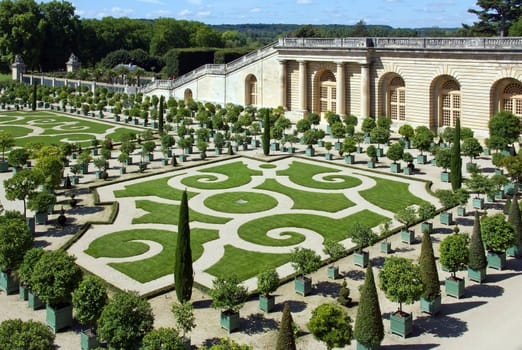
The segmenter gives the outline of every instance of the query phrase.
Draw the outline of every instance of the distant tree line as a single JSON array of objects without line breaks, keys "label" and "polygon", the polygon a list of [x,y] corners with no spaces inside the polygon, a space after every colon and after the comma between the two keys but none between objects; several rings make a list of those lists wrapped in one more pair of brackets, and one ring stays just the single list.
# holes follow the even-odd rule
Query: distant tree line
[{"label": "distant tree line", "polygon": [[[101,19],[81,19],[75,13],[74,5],[67,1],[54,0],[46,3],[37,3],[33,0],[1,0],[0,5],[0,71],[7,72],[16,54],[20,54],[31,71],[54,71],[62,69],[70,54],[75,53],[81,60],[83,67],[98,67],[111,70],[117,63],[133,63],[148,71],[169,76],[180,75],[193,68],[188,64],[226,63],[249,51],[270,43],[280,37],[362,37],[366,36],[385,37],[418,37],[522,35],[521,0],[477,0],[477,7],[468,11],[477,15],[478,21],[471,25],[465,25],[461,28],[396,28],[380,25],[368,25],[361,20],[354,25],[307,25],[273,24],[208,25],[201,22],[163,18],[152,20],[106,17]],[[191,59],[199,53],[202,59],[195,61]],[[198,49],[188,54],[193,48]]]}]

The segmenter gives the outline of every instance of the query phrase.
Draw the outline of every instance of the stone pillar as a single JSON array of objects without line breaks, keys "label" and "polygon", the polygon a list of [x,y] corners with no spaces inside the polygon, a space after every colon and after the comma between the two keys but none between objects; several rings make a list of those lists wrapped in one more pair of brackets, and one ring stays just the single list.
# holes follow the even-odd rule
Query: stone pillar
[{"label": "stone pillar", "polygon": [[345,98],[346,94],[345,89],[345,71],[343,62],[336,62],[337,67],[336,86],[336,114],[341,115],[346,115],[346,105]]},{"label": "stone pillar", "polygon": [[280,65],[279,76],[280,82],[279,86],[280,92],[280,105],[284,108],[282,109],[287,110],[287,106],[286,95],[287,91],[286,82],[286,61],[284,60],[279,60]]},{"label": "stone pillar", "polygon": [[370,109],[370,74],[369,63],[364,63],[366,64],[361,64],[361,88],[360,117],[363,118],[369,117]]},{"label": "stone pillar", "polygon": [[22,80],[22,75],[26,72],[26,68],[22,58],[20,55],[16,55],[13,64],[11,65],[12,73],[12,80],[14,81],[21,82]]},{"label": "stone pillar", "polygon": [[92,93],[94,94],[96,89],[96,79],[93,79],[92,85],[91,88]]},{"label": "stone pillar", "polygon": [[305,61],[298,61],[299,65],[299,75],[300,97],[300,109],[303,113],[307,111],[307,91],[308,89],[306,76],[307,78],[307,62]]}]

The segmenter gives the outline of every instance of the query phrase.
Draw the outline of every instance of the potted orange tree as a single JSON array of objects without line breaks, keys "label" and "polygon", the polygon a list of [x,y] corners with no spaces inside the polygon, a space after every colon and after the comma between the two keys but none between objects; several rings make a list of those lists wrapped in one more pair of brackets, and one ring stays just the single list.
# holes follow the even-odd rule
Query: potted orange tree
[{"label": "potted orange tree", "polygon": [[212,298],[212,307],[221,309],[220,318],[220,323],[222,328],[226,329],[229,333],[239,328],[240,319],[239,312],[247,297],[247,289],[241,285],[238,277],[234,275],[227,277],[218,277],[213,282],[213,288],[208,292]]},{"label": "potted orange tree", "polygon": [[464,295],[465,287],[465,283],[464,279],[457,277],[456,272],[464,269],[468,262],[469,257],[468,242],[468,237],[466,234],[454,233],[445,238],[440,245],[440,264],[451,273],[451,276],[445,280],[445,290],[447,295],[454,297],[458,299]]},{"label": "potted orange tree", "polygon": [[307,295],[311,292],[312,288],[312,279],[305,276],[315,271],[319,268],[321,259],[319,255],[315,253],[312,249],[307,248],[297,247],[292,251],[290,259],[292,266],[296,272],[296,276],[294,282],[294,288],[295,292],[303,296]]},{"label": "potted orange tree", "polygon": [[[506,261],[506,250],[510,248],[515,242],[515,229],[513,225],[506,221],[505,216],[501,213],[484,217],[481,222],[481,231],[485,247],[488,252],[487,255],[488,267],[501,270],[505,267]],[[517,204],[512,202],[512,206]]]},{"label": "potted orange tree", "polygon": [[353,255],[354,260],[354,264],[361,267],[366,267],[369,261],[369,252],[365,251],[364,252],[364,248],[369,246],[375,242],[378,236],[372,231],[370,227],[364,224],[358,223],[360,222],[355,222],[351,229],[350,236],[353,242],[357,244],[357,248]]},{"label": "potted orange tree", "polygon": [[410,244],[414,242],[415,238],[415,234],[414,230],[410,230],[409,228],[417,219],[416,210],[412,205],[407,207],[403,208],[396,212],[395,217],[398,221],[404,224],[401,230],[400,234],[402,242]]},{"label": "potted orange tree", "polygon": [[335,279],[339,278],[339,267],[335,266],[335,262],[342,257],[345,253],[345,247],[340,243],[330,239],[326,239],[323,244],[323,252],[330,256],[332,263],[328,266],[327,271],[328,278]]},{"label": "potted orange tree", "polygon": [[275,296],[271,295],[279,286],[279,275],[275,269],[271,268],[263,271],[257,276],[257,289],[260,294],[259,297],[259,308],[264,311],[268,313],[272,311],[275,305]]},{"label": "potted orange tree", "polygon": [[424,221],[421,224],[421,232],[428,232],[430,235],[433,231],[433,223],[428,221],[429,220],[433,218],[436,214],[436,208],[433,204],[426,202],[422,202],[419,206],[417,211],[418,213],[419,218]]}]

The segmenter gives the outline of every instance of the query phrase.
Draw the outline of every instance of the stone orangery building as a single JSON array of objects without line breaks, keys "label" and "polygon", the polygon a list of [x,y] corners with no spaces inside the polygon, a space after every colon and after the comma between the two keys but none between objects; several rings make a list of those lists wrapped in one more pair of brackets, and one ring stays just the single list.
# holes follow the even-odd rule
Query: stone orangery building
[{"label": "stone orangery building", "polygon": [[327,110],[341,115],[352,114],[360,118],[384,116],[391,118],[396,126],[405,123],[428,126],[433,130],[454,125],[456,117],[461,117],[462,126],[473,128],[478,134],[487,135],[489,117],[501,110],[508,110],[522,117],[522,38],[517,37],[489,38],[342,38],[328,39],[306,38],[285,38],[225,65],[205,65],[172,81],[156,81],[143,90],[149,94],[160,94],[186,100],[190,98],[222,104],[230,103],[268,107],[283,106],[291,120],[296,121],[311,111],[323,115]]}]

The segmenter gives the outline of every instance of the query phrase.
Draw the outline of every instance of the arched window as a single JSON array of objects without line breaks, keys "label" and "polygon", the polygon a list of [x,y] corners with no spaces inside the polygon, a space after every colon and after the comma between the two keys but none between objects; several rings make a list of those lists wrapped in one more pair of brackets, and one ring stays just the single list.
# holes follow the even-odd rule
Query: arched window
[{"label": "arched window", "polygon": [[454,127],[456,122],[456,118],[461,116],[461,100],[460,87],[458,83],[454,80],[448,80],[443,84],[441,88],[439,104],[441,120],[441,127],[449,126]]},{"label": "arched window", "polygon": [[184,92],[184,102],[186,106],[193,98],[192,90],[190,89],[186,89]]},{"label": "arched window", "polygon": [[245,101],[247,105],[256,105],[258,102],[257,78],[253,75],[249,75],[247,78],[246,83],[246,101]]},{"label": "arched window", "polygon": [[404,80],[400,77],[396,77],[392,79],[389,85],[388,92],[388,97],[387,116],[393,120],[405,120],[405,87]]},{"label": "arched window", "polygon": [[323,73],[320,78],[320,113],[323,114],[328,111],[336,112],[336,80],[334,74],[328,70]]},{"label": "arched window", "polygon": [[501,108],[506,111],[512,112],[515,115],[522,118],[522,85],[518,82],[513,82],[506,86],[503,92],[502,99],[501,98],[502,103]]}]

